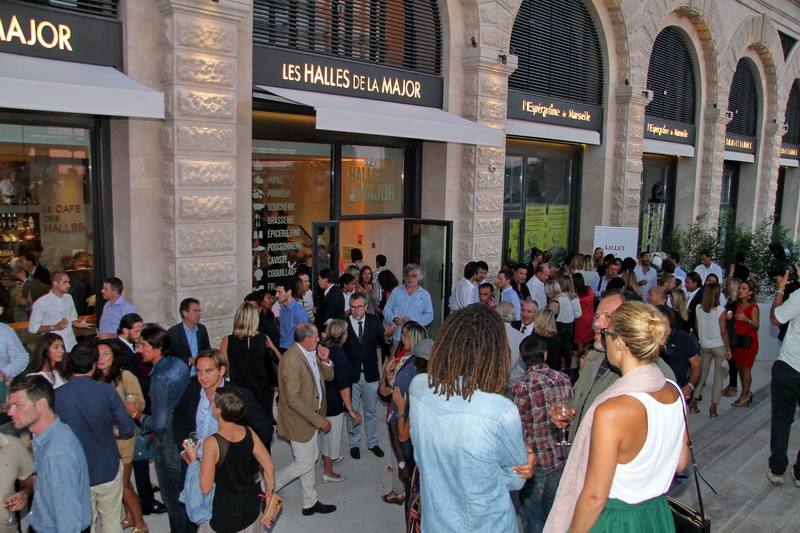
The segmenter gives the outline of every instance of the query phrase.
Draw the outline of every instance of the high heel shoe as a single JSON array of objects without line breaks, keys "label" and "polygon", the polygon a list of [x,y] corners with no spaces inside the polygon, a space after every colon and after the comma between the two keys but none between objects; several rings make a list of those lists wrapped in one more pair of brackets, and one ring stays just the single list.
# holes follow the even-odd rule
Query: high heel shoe
[{"label": "high heel shoe", "polygon": [[718,417],[717,408],[716,404],[712,404],[710,407],[709,414],[710,414],[710,418],[716,418]]},{"label": "high heel shoe", "polygon": [[693,413],[699,413],[700,411],[697,405],[697,400],[698,399],[694,398],[690,401],[689,406],[689,410]]},{"label": "high heel shoe", "polygon": [[729,386],[721,392],[722,396],[728,397],[732,397],[738,394],[738,388]]},{"label": "high heel shoe", "polygon": [[732,403],[733,408],[734,407],[740,407],[745,406],[749,407],[751,405],[753,398],[753,396],[752,392],[748,392],[748,397],[744,400],[741,398],[738,400]]}]

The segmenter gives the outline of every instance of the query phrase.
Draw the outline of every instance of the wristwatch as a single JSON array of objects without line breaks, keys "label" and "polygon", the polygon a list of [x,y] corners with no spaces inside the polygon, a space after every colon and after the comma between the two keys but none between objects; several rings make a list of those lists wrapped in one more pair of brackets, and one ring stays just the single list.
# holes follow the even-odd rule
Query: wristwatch
[{"label": "wristwatch", "polygon": [[398,466],[401,470],[402,469],[406,467],[406,462],[402,461],[400,462],[398,462]]}]

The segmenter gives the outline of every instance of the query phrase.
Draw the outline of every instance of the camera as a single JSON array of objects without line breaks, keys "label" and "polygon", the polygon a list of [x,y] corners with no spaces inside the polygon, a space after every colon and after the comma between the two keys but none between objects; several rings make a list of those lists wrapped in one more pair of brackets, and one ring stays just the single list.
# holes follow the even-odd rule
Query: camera
[{"label": "camera", "polygon": [[786,242],[773,243],[768,246],[773,256],[773,261],[767,270],[767,274],[772,277],[780,276],[784,275],[787,270],[789,271],[789,281],[794,281],[798,280],[798,275],[794,267],[796,260],[793,256],[792,250]]}]

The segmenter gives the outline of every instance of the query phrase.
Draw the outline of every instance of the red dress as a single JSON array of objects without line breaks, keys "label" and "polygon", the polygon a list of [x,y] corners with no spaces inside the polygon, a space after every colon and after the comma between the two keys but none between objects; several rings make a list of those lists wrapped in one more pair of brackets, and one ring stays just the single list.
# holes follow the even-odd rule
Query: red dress
[{"label": "red dress", "polygon": [[[733,353],[733,359],[737,367],[743,367],[750,368],[753,366],[755,358],[759,348],[757,331],[753,330],[747,322],[736,319],[734,327],[734,333],[742,335],[746,335],[752,338],[750,349],[738,348],[734,347],[732,351]],[[753,312],[757,305],[751,302],[743,311],[744,315],[751,320]],[[734,317],[740,312],[741,305],[738,303]]]},{"label": "red dress", "polygon": [[594,313],[595,315],[594,305],[595,295],[592,289],[588,289],[586,296],[579,298],[582,313],[580,317],[575,320],[574,325],[574,343],[583,344],[593,342],[594,338],[594,332],[592,328]]}]

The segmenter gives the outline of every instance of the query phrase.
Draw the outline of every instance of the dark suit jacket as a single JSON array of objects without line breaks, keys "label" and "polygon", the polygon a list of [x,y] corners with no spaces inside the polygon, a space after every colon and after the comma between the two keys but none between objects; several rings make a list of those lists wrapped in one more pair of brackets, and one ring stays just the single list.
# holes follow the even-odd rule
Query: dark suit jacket
[{"label": "dark suit jacket", "polygon": [[[183,360],[188,366],[191,353],[189,346],[188,339],[184,330],[183,321],[169,328],[168,333],[171,340],[171,355]],[[210,342],[207,330],[203,324],[199,323],[197,326],[197,333],[198,352],[211,348]]]},{"label": "dark suit jacket", "polygon": [[49,287],[50,285],[50,278],[51,274],[48,269],[40,265],[37,265],[32,273],[27,277],[30,279],[36,279],[43,283]]},{"label": "dark suit jacket", "polygon": [[125,368],[138,378],[141,384],[141,379],[139,369],[139,363],[135,353],[127,343],[117,337],[111,341],[117,344],[117,345],[124,354],[127,362]]},{"label": "dark suit jacket", "polygon": [[334,284],[329,290],[327,295],[323,296],[315,316],[315,323],[320,333],[325,331],[325,321],[333,318],[344,319],[344,294],[339,286]]},{"label": "dark suit jacket", "polygon": [[[518,331],[521,331],[522,325],[522,321],[520,320],[515,320],[511,322],[510,323],[511,327]],[[533,328],[533,324],[529,327]]]},{"label": "dark suit jacket", "polygon": [[[173,416],[173,429],[174,437],[179,449],[183,449],[182,444],[184,440],[188,438],[190,433],[196,430],[196,415],[200,400],[201,385],[194,380],[189,383]],[[252,428],[265,445],[269,448],[274,431],[271,417],[258,404],[250,391],[232,384],[225,380],[225,386],[231,386],[243,393],[247,406],[247,412],[241,424]]]},{"label": "dark suit jacket", "polygon": [[349,318],[345,319],[348,325],[348,335],[343,347],[349,359],[352,369],[352,383],[358,383],[362,372],[367,382],[374,382],[380,379],[377,351],[383,342],[384,334],[381,319],[376,315],[367,313],[364,318],[363,341],[359,343],[357,330],[353,326]]}]

